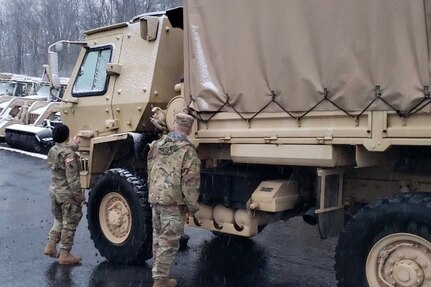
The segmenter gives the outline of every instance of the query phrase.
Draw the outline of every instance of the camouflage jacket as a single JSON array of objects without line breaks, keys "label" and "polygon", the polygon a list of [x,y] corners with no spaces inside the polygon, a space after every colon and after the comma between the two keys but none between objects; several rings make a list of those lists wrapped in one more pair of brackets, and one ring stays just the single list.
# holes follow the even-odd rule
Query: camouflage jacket
[{"label": "camouflage jacket", "polygon": [[148,156],[148,170],[149,198],[150,202],[163,205],[186,205],[189,212],[193,214],[199,210],[197,202],[199,197],[200,177],[200,160],[193,145],[188,141],[187,137],[177,133],[172,132],[150,145],[150,150]]},{"label": "camouflage jacket", "polygon": [[64,202],[73,200],[82,194],[80,183],[79,166],[79,162],[77,154],[74,152],[77,150],[77,146],[66,144],[60,144],[56,143],[50,150],[48,154],[47,160],[52,172],[52,181],[49,189],[51,196],[54,196],[58,202]]}]

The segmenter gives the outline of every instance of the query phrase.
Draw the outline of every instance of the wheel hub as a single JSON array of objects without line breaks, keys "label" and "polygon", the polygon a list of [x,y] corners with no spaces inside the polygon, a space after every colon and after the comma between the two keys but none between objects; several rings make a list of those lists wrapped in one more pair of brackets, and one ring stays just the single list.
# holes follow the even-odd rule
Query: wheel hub
[{"label": "wheel hub", "polygon": [[366,271],[367,279],[370,286],[383,287],[431,287],[431,243],[424,238],[411,234],[400,233],[393,234],[383,238],[373,246],[370,252],[367,260]]},{"label": "wheel hub", "polygon": [[108,225],[113,228],[118,227],[122,225],[124,221],[123,210],[126,208],[120,203],[116,203],[107,213]]},{"label": "wheel hub", "polygon": [[420,265],[416,261],[410,260],[400,260],[395,266],[393,270],[393,277],[397,285],[404,287],[415,286],[413,285],[419,286],[423,283],[424,279],[424,272]]},{"label": "wheel hub", "polygon": [[123,243],[128,237],[130,233],[132,221],[131,220],[131,214],[129,206],[127,202],[124,197],[120,194],[116,192],[111,192],[106,195],[103,199],[100,205],[99,214],[99,219],[101,228],[106,238],[112,242],[118,244]]}]

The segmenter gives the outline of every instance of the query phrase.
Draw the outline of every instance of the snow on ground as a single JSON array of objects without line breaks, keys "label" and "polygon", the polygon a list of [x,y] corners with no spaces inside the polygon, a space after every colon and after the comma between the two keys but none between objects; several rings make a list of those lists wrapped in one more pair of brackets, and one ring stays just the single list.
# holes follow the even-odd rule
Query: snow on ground
[{"label": "snow on ground", "polygon": [[47,156],[42,154],[34,153],[29,152],[17,149],[6,147],[0,146],[0,150],[3,150],[10,151],[26,155],[37,158],[44,159],[46,160],[47,158]]}]

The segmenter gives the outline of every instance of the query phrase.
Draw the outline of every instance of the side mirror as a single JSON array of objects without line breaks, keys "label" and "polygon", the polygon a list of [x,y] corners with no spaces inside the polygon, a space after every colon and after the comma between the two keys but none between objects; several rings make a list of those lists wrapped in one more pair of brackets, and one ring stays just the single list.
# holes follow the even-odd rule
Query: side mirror
[{"label": "side mirror", "polygon": [[59,89],[61,88],[58,67],[58,54],[55,52],[49,51],[48,54],[48,75],[51,86],[58,90]]},{"label": "side mirror", "polygon": [[58,62],[58,54],[52,50],[60,51],[63,49],[63,45],[65,44],[70,45],[70,44],[75,45],[79,45],[85,48],[89,47],[88,46],[87,42],[81,41],[74,41],[62,40],[52,44],[48,47],[48,73],[49,81],[52,87],[58,90],[61,88],[61,84],[60,80]]},{"label": "side mirror", "polygon": [[144,17],[140,19],[140,26],[141,38],[147,41],[153,41],[157,39],[158,30],[159,22],[159,18],[157,17]]}]

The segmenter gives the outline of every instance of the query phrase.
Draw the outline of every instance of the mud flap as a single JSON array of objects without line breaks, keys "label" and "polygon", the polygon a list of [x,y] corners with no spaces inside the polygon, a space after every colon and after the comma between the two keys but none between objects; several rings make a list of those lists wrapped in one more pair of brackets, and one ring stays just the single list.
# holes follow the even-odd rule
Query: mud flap
[{"label": "mud flap", "polygon": [[343,195],[344,179],[344,174],[345,170],[335,168],[333,169],[318,169],[318,182],[317,186],[318,190],[318,199],[317,204],[318,208],[315,212],[317,216],[318,220],[317,220],[320,233],[322,239],[339,235],[344,227],[344,218],[345,214],[344,209]]}]

